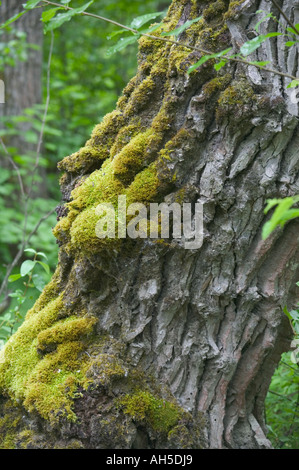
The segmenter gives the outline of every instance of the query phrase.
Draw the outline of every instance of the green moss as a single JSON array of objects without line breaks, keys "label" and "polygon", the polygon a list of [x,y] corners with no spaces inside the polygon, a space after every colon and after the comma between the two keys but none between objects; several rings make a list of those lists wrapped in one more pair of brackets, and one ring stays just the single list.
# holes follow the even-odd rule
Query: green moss
[{"label": "green moss", "polygon": [[[2,360],[0,366],[0,388],[2,393],[12,396],[23,404],[30,411],[36,410],[44,419],[54,419],[58,413],[65,414],[74,418],[71,408],[73,395],[77,387],[84,384],[84,366],[87,361],[79,356],[86,346],[87,337],[91,334],[95,322],[95,318],[77,318],[73,317],[63,320],[67,313],[63,303],[63,295],[61,294],[38,312],[35,307],[35,314],[28,315],[25,321],[15,334],[10,338],[2,353]],[[47,349],[50,345],[51,352],[47,355]],[[46,354],[42,358],[40,354],[41,350]]]},{"label": "green moss", "polygon": [[127,199],[127,203],[130,204],[134,202],[139,202],[143,203],[153,201],[157,198],[160,183],[157,172],[155,163],[152,163],[149,167],[144,169],[142,172],[138,173],[126,192]]},{"label": "green moss", "polygon": [[130,142],[133,137],[140,133],[141,125],[140,120],[139,120],[135,123],[131,123],[130,125],[126,126],[120,130],[116,138],[115,142],[111,148],[110,152],[110,156],[113,158],[114,157]]},{"label": "green moss", "polygon": [[148,392],[140,391],[131,395],[127,395],[117,402],[122,408],[124,413],[129,415],[136,421],[141,423],[143,422],[150,426],[155,432],[167,433],[177,424],[183,412],[183,410],[173,403],[154,396]]},{"label": "green moss", "polygon": [[230,1],[229,7],[228,11],[224,14],[224,20],[226,20],[233,19],[240,11],[242,6],[245,2],[245,0],[240,0],[242,1]]},{"label": "green moss", "polygon": [[116,354],[99,353],[90,363],[90,365],[86,373],[86,376],[95,378],[101,382],[101,384],[107,387],[111,385],[114,380],[126,377],[127,371],[125,367],[123,362],[118,358]]},{"label": "green moss", "polygon": [[226,11],[226,7],[225,2],[221,0],[217,0],[210,5],[203,11],[203,15],[204,19],[209,21],[209,20],[213,19],[221,14],[225,11]]},{"label": "green moss", "polygon": [[235,81],[227,88],[221,93],[218,102],[216,112],[216,116],[218,121],[227,116],[229,116],[233,119],[237,119],[241,117],[241,116],[245,117],[247,113],[252,113],[253,105],[257,102],[257,98],[253,90],[248,83],[247,80],[238,80],[240,81]]},{"label": "green moss", "polygon": [[37,337],[37,350],[43,353],[51,350],[56,349],[58,344],[61,344],[67,341],[78,341],[84,337],[93,334],[93,327],[96,320],[87,317],[79,318],[75,316],[71,316],[63,320],[51,327],[39,333]]},{"label": "green moss", "polygon": [[3,407],[3,417],[0,417],[0,449],[11,449],[15,448],[15,444],[18,434],[18,430],[22,420],[22,416],[20,411],[16,405],[10,400],[5,403]]},{"label": "green moss", "polygon": [[232,78],[231,74],[228,73],[223,76],[217,77],[216,77],[208,82],[203,86],[203,94],[208,98],[209,98],[216,93],[224,90],[228,85],[231,82]]},{"label": "green moss", "polygon": [[127,116],[131,116],[137,114],[140,110],[146,106],[154,93],[156,85],[151,75],[142,81],[140,85],[135,88],[130,97],[130,101],[128,103],[127,107],[125,108],[125,112]]},{"label": "green moss", "polygon": [[145,157],[146,157],[145,152],[151,132],[150,128],[149,130],[139,134],[132,138],[130,142],[123,148],[119,154],[114,157],[112,164],[114,174],[122,183],[127,184],[132,181],[137,172],[141,170],[144,165]]},{"label": "green moss", "polygon": [[90,168],[96,166],[100,167],[102,162],[109,156],[111,146],[114,142],[115,136],[124,123],[123,116],[119,110],[116,110],[105,116],[101,124],[97,125],[92,132],[91,139],[87,141],[85,146],[75,153],[70,156],[66,157],[58,164],[58,168],[72,173],[78,173],[81,169],[86,171]]}]

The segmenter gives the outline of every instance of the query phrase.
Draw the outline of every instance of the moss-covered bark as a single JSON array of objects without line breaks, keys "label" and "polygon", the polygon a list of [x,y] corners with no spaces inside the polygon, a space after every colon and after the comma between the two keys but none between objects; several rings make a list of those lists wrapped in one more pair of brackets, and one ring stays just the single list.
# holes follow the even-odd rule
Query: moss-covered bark
[{"label": "moss-covered bark", "polygon": [[[269,443],[264,436],[262,404],[273,369],[288,341],[289,332],[280,310],[280,299],[286,300],[297,268],[298,254],[291,228],[262,246],[260,240],[264,201],[270,196],[284,194],[286,179],[289,194],[295,191],[293,156],[298,135],[296,119],[288,113],[280,96],[273,97],[253,83],[243,66],[231,65],[217,75],[210,61],[189,76],[185,71],[200,57],[199,53],[161,41],[141,38],[138,71],[119,99],[116,110],[96,126],[85,146],[59,164],[64,202],[58,212],[58,222],[54,232],[60,246],[59,264],[53,279],[1,354],[0,367],[0,448],[138,448],[267,447]],[[99,217],[95,209],[100,202],[111,202],[116,209],[119,195],[127,195],[127,204],[169,201],[192,202],[199,200],[205,203],[205,242],[200,250],[190,252],[174,241],[115,239],[99,239],[94,231]],[[180,42],[216,51],[228,47],[234,39],[229,31],[232,21],[242,29],[242,14],[254,11],[256,2],[174,0],[160,29],[155,34],[171,30],[188,19],[203,16],[180,36]],[[284,138],[275,129],[282,122]],[[277,259],[277,266],[271,274],[272,258]],[[278,253],[285,262],[278,262]],[[292,261],[292,268],[285,268]]]}]

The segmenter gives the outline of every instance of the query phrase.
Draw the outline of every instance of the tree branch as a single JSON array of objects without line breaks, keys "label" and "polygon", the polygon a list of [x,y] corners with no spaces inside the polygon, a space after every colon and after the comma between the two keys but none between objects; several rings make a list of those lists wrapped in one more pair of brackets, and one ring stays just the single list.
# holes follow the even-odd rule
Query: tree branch
[{"label": "tree branch", "polygon": [[[138,35],[165,42],[173,44],[177,46],[185,48],[199,52],[206,55],[210,55],[213,53],[204,49],[189,45],[183,44],[178,41],[172,40],[164,37],[160,37],[138,31],[127,26],[101,16],[87,12],[82,12],[81,15],[95,18],[116,25],[121,28],[131,32]],[[299,80],[299,78],[285,72],[283,72],[253,63],[244,59],[229,57],[225,55],[221,58],[228,61],[237,63],[241,63],[250,66],[254,65],[256,67],[269,73],[272,73],[293,80]],[[57,6],[63,8],[67,10],[72,10],[74,9],[66,5],[62,5],[48,0],[42,0],[43,4]]]},{"label": "tree branch", "polygon": [[275,0],[271,0],[271,1],[274,5],[279,11],[280,13],[284,18],[289,25],[295,32],[299,37],[299,31],[289,18],[287,16],[281,8],[277,3]]}]

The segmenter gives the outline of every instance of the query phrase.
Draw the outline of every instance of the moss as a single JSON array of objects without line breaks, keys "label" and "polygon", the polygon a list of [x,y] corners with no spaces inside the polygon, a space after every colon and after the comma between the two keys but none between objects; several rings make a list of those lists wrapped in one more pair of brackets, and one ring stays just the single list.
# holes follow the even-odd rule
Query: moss
[{"label": "moss", "polygon": [[245,2],[245,0],[240,0],[242,1],[230,1],[229,7],[228,11],[224,14],[224,20],[228,20],[233,19],[239,14],[242,8],[242,6]]},{"label": "moss", "polygon": [[119,110],[116,110],[105,116],[101,124],[97,125],[92,132],[91,139],[87,141],[85,146],[75,153],[70,156],[66,157],[58,164],[58,168],[72,173],[77,173],[81,170],[86,171],[92,167],[96,166],[100,167],[103,160],[104,160],[109,156],[111,145],[113,144],[115,136],[124,123],[123,116]]},{"label": "moss", "polygon": [[78,341],[85,336],[90,336],[93,332],[93,327],[96,320],[87,317],[79,318],[75,316],[71,316],[63,320],[51,327],[39,333],[37,337],[37,347],[38,351],[43,353],[51,350],[56,349],[58,344],[61,344],[67,341]]},{"label": "moss", "polygon": [[63,164],[61,168],[65,169],[70,172],[76,173],[83,169],[88,169],[94,165],[98,162],[98,163],[106,159],[109,153],[109,148],[107,145],[100,148],[95,148],[90,145],[86,145],[86,146],[82,148],[77,152],[65,158]]},{"label": "moss", "polygon": [[129,101],[127,106],[124,110],[127,116],[131,116],[136,114],[147,105],[156,88],[156,84],[151,75],[142,81],[140,85],[135,88],[130,97],[130,101]]},{"label": "moss", "polygon": [[216,0],[218,1],[214,2],[210,5],[203,11],[203,15],[204,19],[209,21],[209,20],[213,19],[221,14],[225,11],[226,11],[226,7],[225,2],[221,0]]},{"label": "moss", "polygon": [[86,373],[86,377],[93,377],[103,385],[107,387],[111,385],[111,384],[115,379],[119,379],[127,376],[127,370],[124,365],[123,361],[121,361],[115,354],[99,353],[90,363],[90,365]]},{"label": "moss", "polygon": [[127,184],[132,181],[137,172],[141,170],[144,165],[145,155],[145,150],[147,146],[149,138],[151,134],[151,129],[146,131],[135,136],[131,140],[121,151],[113,160],[112,166],[113,168],[114,174],[122,183]]},{"label": "moss", "polygon": [[116,156],[131,140],[134,136],[135,137],[139,132],[140,134],[141,124],[139,119],[136,123],[131,123],[130,125],[126,126],[120,130],[113,145],[110,150],[110,155],[112,158]]},{"label": "moss", "polygon": [[230,116],[232,120],[238,119],[241,117],[245,117],[253,112],[253,105],[257,102],[257,98],[253,90],[248,83],[247,80],[238,80],[240,81],[235,81],[227,88],[221,93],[218,102],[216,112],[216,117],[218,121],[225,117]]},{"label": "moss", "polygon": [[206,98],[209,98],[216,93],[224,90],[228,85],[231,82],[232,78],[231,74],[228,73],[223,76],[217,77],[216,77],[205,84],[202,91]]},{"label": "moss", "polygon": [[[63,303],[63,294],[51,301],[43,308],[26,317],[26,320],[5,346],[0,367],[0,388],[2,393],[12,396],[23,404],[30,411],[36,410],[44,419],[54,419],[59,413],[74,417],[71,407],[73,395],[78,386],[84,384],[84,367],[86,359],[80,356],[86,346],[86,337],[90,335],[95,322],[95,318],[77,318],[71,317],[66,320],[61,319],[68,314]],[[47,354],[47,348],[50,344],[55,350]],[[40,356],[41,349],[46,355]]]},{"label": "moss", "polygon": [[156,164],[152,163],[149,167],[144,169],[142,172],[138,173],[126,192],[127,198],[127,203],[130,204],[134,202],[140,202],[144,203],[146,202],[155,201],[157,197],[160,184],[156,168]]},{"label": "moss", "polygon": [[4,413],[3,417],[0,417],[0,449],[11,449],[15,448],[15,443],[17,438],[18,432],[19,427],[22,420],[22,416],[20,411],[16,405],[10,400],[5,403],[3,409],[3,413]]},{"label": "moss", "polygon": [[127,395],[118,401],[118,405],[122,407],[124,413],[129,415],[136,421],[140,423],[144,422],[152,428],[155,432],[167,433],[177,424],[183,412],[176,404],[170,402],[154,396],[150,392],[140,391],[131,395]]}]

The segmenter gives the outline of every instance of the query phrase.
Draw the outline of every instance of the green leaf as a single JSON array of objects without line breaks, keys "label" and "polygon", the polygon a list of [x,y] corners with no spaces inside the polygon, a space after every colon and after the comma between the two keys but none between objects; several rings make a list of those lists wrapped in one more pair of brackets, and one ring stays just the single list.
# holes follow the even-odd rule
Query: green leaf
[{"label": "green leaf", "polygon": [[286,87],[289,88],[294,88],[298,86],[299,86],[299,78],[298,80],[294,80]]},{"label": "green leaf", "polygon": [[32,271],[36,263],[36,261],[31,260],[27,260],[22,263],[20,270],[21,277],[23,277],[25,276]]},{"label": "green leaf", "polygon": [[220,52],[208,55],[203,56],[199,61],[188,69],[188,74],[189,74],[200,66],[202,65],[209,60],[212,59],[221,57],[227,54],[232,48],[229,48]]},{"label": "green leaf", "polygon": [[47,273],[48,274],[50,274],[50,269],[48,265],[48,264],[45,263],[40,261],[35,261],[42,266]]},{"label": "green leaf", "polygon": [[137,17],[131,22],[130,27],[134,29],[138,29],[150,21],[160,16],[165,15],[165,11],[161,12],[158,12],[147,14]]},{"label": "green leaf", "polygon": [[288,47],[291,47],[297,43],[296,41],[288,41],[284,44]]},{"label": "green leaf", "polygon": [[262,67],[267,65],[271,62],[269,61],[251,61],[250,64],[253,65]]},{"label": "green leaf", "polygon": [[[289,27],[285,29],[287,30],[287,31],[292,33],[293,34],[298,35],[298,31],[297,31],[293,28]],[[299,30],[298,26],[299,26],[298,24],[294,26],[297,28],[295,29]]]},{"label": "green leaf", "polygon": [[26,11],[22,11],[22,12],[15,15],[0,26],[0,29],[2,29],[6,27],[18,19],[26,13]]},{"label": "green leaf", "polygon": [[264,208],[264,213],[267,214],[271,208],[278,204],[281,200],[282,199],[269,199],[271,200],[267,200],[267,205],[265,209]]},{"label": "green leaf", "polygon": [[49,259],[48,258],[45,253],[41,252],[37,252],[37,255],[40,256],[44,257],[45,259]]},{"label": "green leaf", "polygon": [[32,9],[36,7],[38,3],[40,3],[41,0],[30,0],[25,4],[23,4],[23,8],[26,10],[28,10]]},{"label": "green leaf", "polygon": [[284,306],[283,311],[291,322],[292,318],[286,306],[285,308]]},{"label": "green leaf", "polygon": [[262,238],[265,240],[274,230],[278,226],[283,227],[287,221],[299,216],[299,210],[296,209],[290,210],[290,207],[295,203],[297,198],[288,197],[283,199],[275,199],[267,201],[268,203],[264,211],[266,214],[272,207],[277,206],[270,220],[264,224],[262,231]]},{"label": "green leaf", "polygon": [[23,251],[26,252],[36,254],[36,251],[35,250],[31,248],[28,248]]},{"label": "green leaf", "polygon": [[264,35],[260,35],[244,43],[240,49],[241,54],[246,57],[252,53],[261,46],[261,44],[267,40],[269,38],[270,38],[283,35],[281,34],[283,33],[271,33]]},{"label": "green leaf", "polygon": [[63,24],[66,22],[71,20],[71,18],[84,12],[94,1],[95,0],[92,0],[85,4],[81,7],[69,10],[68,11],[64,13],[60,13],[49,21],[45,27],[45,32],[51,31],[58,28]]},{"label": "green leaf", "polygon": [[[270,13],[268,14],[257,23],[255,27],[256,32],[258,32],[259,27],[266,19],[271,18],[273,17],[272,13]],[[260,11],[256,12],[257,15],[257,13],[261,13],[264,11]]]},{"label": "green leaf", "polygon": [[[108,41],[109,40],[118,35],[123,34],[126,32],[124,29],[120,29],[122,30],[118,30],[109,34],[107,37]],[[128,30],[127,32],[129,32]]]},{"label": "green leaf", "polygon": [[223,60],[219,62],[214,65],[214,69],[217,71],[218,71],[227,64],[227,61],[225,60]]},{"label": "green leaf", "polygon": [[35,274],[34,273],[32,280],[33,278],[33,283],[36,288],[38,291],[42,292],[46,284],[44,280],[41,275]]},{"label": "green leaf", "polygon": [[10,275],[8,279],[8,282],[12,283],[13,282],[14,282],[22,277],[21,274],[13,274],[15,275]]},{"label": "green leaf", "polygon": [[55,15],[57,11],[63,9],[59,7],[55,8],[54,8],[44,11],[42,14],[42,19],[41,17],[42,22],[47,22],[51,20]]},{"label": "green leaf", "polygon": [[196,22],[197,22],[202,19],[202,15],[201,17],[194,18],[196,19],[186,21],[185,23],[178,28],[172,31],[162,33],[161,36],[177,36],[180,34]]},{"label": "green leaf", "polygon": [[121,38],[115,45],[111,47],[106,51],[106,55],[109,56],[113,55],[113,54],[122,50],[128,46],[128,45],[133,43],[137,41],[137,39],[141,36],[136,34],[136,35],[125,38]]}]

